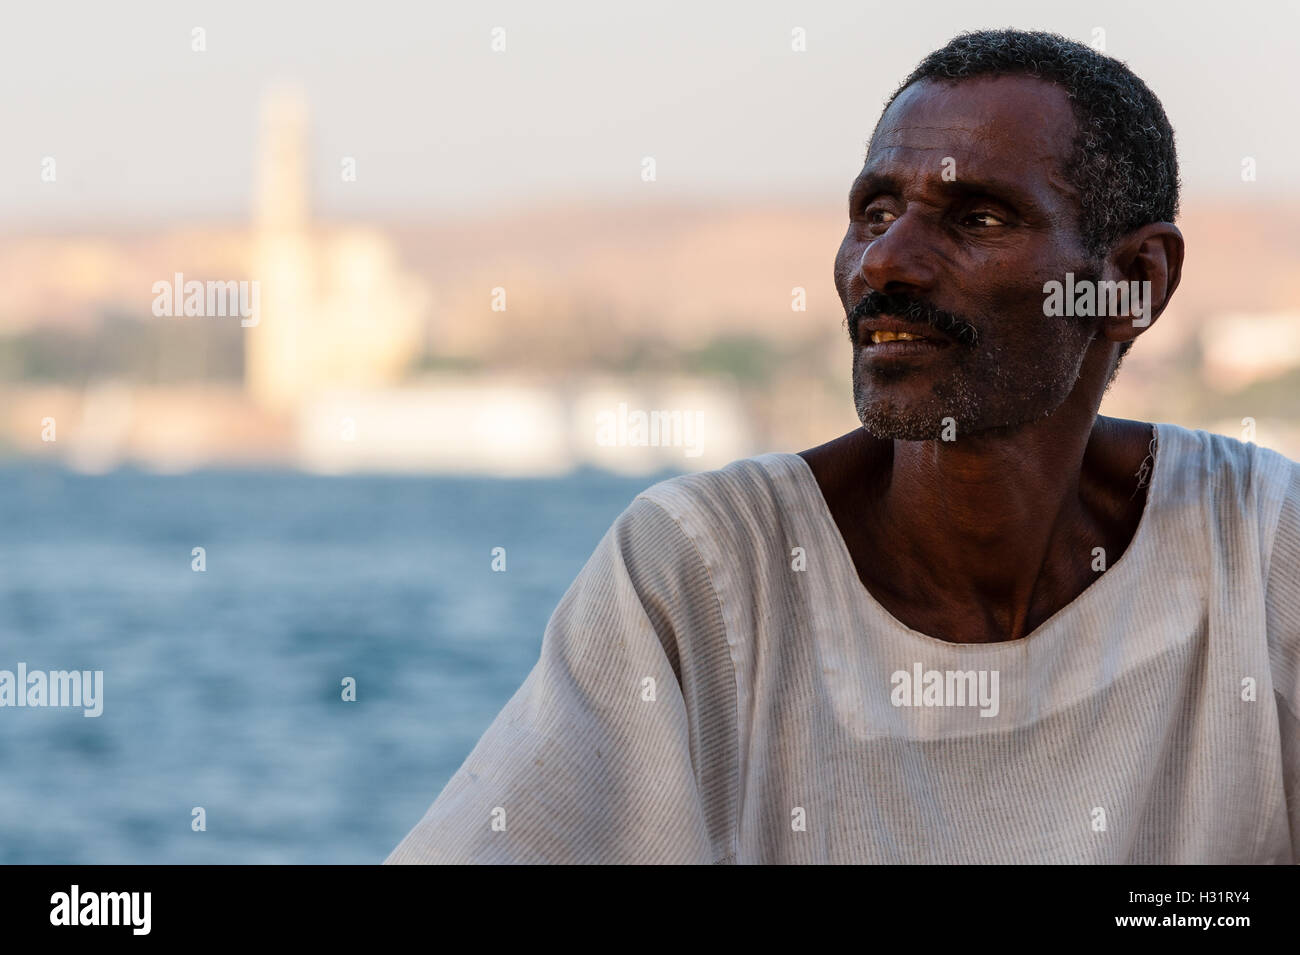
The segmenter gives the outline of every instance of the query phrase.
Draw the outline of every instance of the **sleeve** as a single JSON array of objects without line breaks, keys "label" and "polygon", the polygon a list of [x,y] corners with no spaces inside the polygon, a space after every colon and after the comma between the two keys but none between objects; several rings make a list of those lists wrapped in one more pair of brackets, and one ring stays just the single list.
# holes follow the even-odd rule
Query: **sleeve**
[{"label": "sleeve", "polygon": [[385,863],[710,863],[728,861],[734,837],[735,717],[734,674],[717,597],[698,551],[673,518],[649,499],[637,498],[612,525],[549,619],[538,662],[420,821],[391,853]]},{"label": "sleeve", "polygon": [[1292,462],[1291,480],[1283,498],[1273,542],[1266,589],[1270,668],[1277,701],[1285,786],[1294,855],[1300,861],[1300,464]]}]

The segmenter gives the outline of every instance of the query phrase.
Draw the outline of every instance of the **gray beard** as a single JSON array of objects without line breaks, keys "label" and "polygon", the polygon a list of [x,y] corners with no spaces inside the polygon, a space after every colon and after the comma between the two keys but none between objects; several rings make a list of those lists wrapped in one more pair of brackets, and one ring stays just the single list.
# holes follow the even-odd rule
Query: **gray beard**
[{"label": "gray beard", "polygon": [[[981,361],[978,374],[961,374],[934,384],[930,398],[914,408],[899,408],[880,398],[869,401],[863,387],[864,376],[870,375],[873,382],[887,384],[894,376],[887,369],[869,373],[861,365],[861,350],[854,350],[853,383],[855,407],[864,430],[878,439],[917,441],[940,440],[949,423],[955,423],[955,436],[1010,430],[1049,416],[1059,408],[1076,386],[1083,366],[1083,355],[1073,367],[1062,367],[1046,381],[1040,382],[1034,401],[1028,404],[1012,402],[998,410],[1003,396],[1020,396],[1027,399],[1024,381],[1014,375],[1008,363],[994,353],[991,360]],[[981,348],[997,348],[990,343]]]}]

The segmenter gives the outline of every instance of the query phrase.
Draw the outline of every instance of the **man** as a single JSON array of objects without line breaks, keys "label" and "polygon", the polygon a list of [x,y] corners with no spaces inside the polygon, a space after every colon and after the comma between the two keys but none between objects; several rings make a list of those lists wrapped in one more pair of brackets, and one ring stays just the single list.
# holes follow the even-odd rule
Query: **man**
[{"label": "man", "polygon": [[1052,34],[998,31],[962,35],[924,60],[886,106],[849,199],[849,225],[834,268],[853,346],[853,392],[863,428],[803,454],[769,454],[652,486],[618,518],[551,618],[537,666],[390,862],[1295,863],[1300,844],[1300,466],[1273,452],[1200,431],[1097,417],[1102,395],[1131,342],[1154,326],[1178,285],[1185,251],[1176,218],[1178,178],[1172,131],[1156,96],[1121,63]]}]

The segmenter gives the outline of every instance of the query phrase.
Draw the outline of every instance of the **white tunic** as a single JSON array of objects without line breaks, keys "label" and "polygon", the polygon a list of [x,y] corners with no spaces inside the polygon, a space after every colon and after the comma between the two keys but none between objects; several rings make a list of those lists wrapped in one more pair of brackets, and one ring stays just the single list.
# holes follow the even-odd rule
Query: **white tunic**
[{"label": "white tunic", "polygon": [[1295,863],[1300,851],[1300,465],[1274,452],[1207,433],[1160,423],[1155,466],[1142,519],[1129,548],[1084,591],[1026,638],[994,644],[956,645],[911,630],[886,611],[863,586],[811,471],[798,454],[772,453],[658,483],[637,497],[610,528],[547,625],[539,662],[423,817],[387,862],[672,863]]}]

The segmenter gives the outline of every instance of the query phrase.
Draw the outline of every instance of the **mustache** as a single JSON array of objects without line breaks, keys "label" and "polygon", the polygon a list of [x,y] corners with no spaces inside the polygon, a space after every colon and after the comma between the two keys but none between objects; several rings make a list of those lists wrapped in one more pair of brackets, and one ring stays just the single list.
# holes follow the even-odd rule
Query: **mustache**
[{"label": "mustache", "polygon": [[971,347],[978,345],[979,331],[973,324],[954,314],[940,309],[929,302],[899,293],[884,293],[873,290],[857,303],[848,316],[849,335],[854,345],[858,343],[858,328],[860,321],[881,315],[889,315],[900,319],[930,326],[954,339],[961,344]]}]

